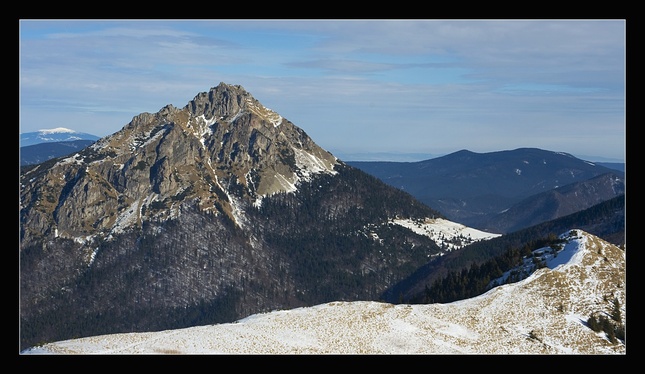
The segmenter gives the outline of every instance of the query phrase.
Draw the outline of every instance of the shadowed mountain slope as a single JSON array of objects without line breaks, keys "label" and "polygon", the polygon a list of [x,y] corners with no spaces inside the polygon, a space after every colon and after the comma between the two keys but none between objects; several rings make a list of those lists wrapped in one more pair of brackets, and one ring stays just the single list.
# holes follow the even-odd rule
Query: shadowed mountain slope
[{"label": "shadowed mountain slope", "polygon": [[[519,222],[512,222],[513,217],[506,215],[510,222],[494,222],[493,218],[529,197],[574,183],[579,183],[604,174],[612,174],[618,183],[624,184],[624,173],[620,171],[579,159],[569,154],[532,148],[521,148],[513,150],[485,153],[476,153],[464,150],[440,157],[418,162],[349,162],[349,164],[377,177],[387,183],[411,194],[427,205],[436,209],[449,219],[477,229],[497,229],[500,234],[519,227]],[[579,200],[576,204],[580,206],[591,206],[597,202],[617,196],[622,192],[618,187],[612,195],[607,195],[607,189],[599,190],[602,196],[587,196],[588,201],[583,205]],[[526,221],[524,225],[534,223]]]},{"label": "shadowed mountain slope", "polygon": [[79,151],[95,142],[94,140],[76,140],[72,141],[48,142],[25,146],[20,148],[20,166],[38,164],[54,158],[65,156]]}]

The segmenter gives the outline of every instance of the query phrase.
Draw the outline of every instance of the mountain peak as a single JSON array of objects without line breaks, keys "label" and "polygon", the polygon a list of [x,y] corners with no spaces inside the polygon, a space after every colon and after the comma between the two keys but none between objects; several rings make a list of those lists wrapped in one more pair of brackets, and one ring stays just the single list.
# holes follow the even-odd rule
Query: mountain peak
[{"label": "mountain peak", "polygon": [[[319,146],[302,130],[275,112],[265,107],[240,86],[221,83],[207,92],[198,93],[183,109],[168,105],[153,114],[142,113],[134,117],[131,122],[112,135],[101,139],[91,146],[75,155],[60,161],[40,176],[48,179],[50,174],[57,175],[54,190],[70,189],[70,193],[54,193],[61,199],[38,209],[51,216],[43,224],[49,220],[57,221],[59,235],[72,237],[90,236],[102,231],[110,233],[141,225],[147,219],[168,219],[179,214],[182,201],[197,201],[202,209],[226,214],[240,226],[243,220],[239,212],[248,204],[261,204],[263,197],[277,193],[296,191],[300,183],[319,173],[333,174],[337,159]],[[37,168],[22,179],[27,190],[39,183],[33,175],[42,172]],[[89,193],[97,201],[95,206],[76,200],[81,198],[86,199]],[[66,217],[57,217],[57,212],[67,210]]]},{"label": "mountain peak", "polygon": [[194,117],[203,116],[207,119],[211,119],[215,118],[222,119],[232,122],[240,115],[246,112],[252,113],[276,127],[280,125],[282,121],[282,117],[272,110],[265,107],[240,85],[232,85],[221,83],[219,85],[210,89],[209,92],[202,92],[195,96],[195,98],[188,103],[185,108],[189,110]]},{"label": "mountain peak", "polygon": [[420,235],[407,228],[391,224],[390,218],[422,219],[441,216],[411,196],[337,160],[332,154],[319,147],[303,130],[260,103],[239,86],[218,85],[181,108],[167,105],[155,113],[140,113],[117,132],[68,157],[54,159],[20,171],[21,327],[21,344],[119,329],[163,329],[188,323],[227,321],[256,312],[307,305],[332,298],[337,300],[377,298],[396,280],[402,279],[431,258],[445,252],[431,237]]}]

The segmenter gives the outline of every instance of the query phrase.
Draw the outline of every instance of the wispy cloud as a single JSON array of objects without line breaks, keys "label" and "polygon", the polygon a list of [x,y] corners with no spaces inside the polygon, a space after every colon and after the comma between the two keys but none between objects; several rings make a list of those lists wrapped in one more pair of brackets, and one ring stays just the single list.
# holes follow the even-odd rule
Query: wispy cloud
[{"label": "wispy cloud", "polygon": [[20,22],[20,103],[22,132],[43,128],[45,122],[103,136],[115,132],[140,112],[154,112],[168,104],[183,106],[197,94],[223,82],[242,85],[260,101],[307,131],[319,145],[333,151],[398,151],[446,153],[461,149],[489,151],[530,146],[581,154],[618,158],[624,156],[625,114],[625,22],[621,20],[188,20],[128,21],[25,20]]}]

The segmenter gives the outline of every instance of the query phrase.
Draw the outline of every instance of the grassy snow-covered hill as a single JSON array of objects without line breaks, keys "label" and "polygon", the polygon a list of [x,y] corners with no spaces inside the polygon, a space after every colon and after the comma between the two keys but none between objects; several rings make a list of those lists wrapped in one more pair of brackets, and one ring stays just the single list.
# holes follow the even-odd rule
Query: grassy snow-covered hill
[{"label": "grassy snow-covered hill", "polygon": [[370,301],[332,302],[310,307],[276,311],[251,316],[233,323],[202,326],[166,331],[106,335],[55,342],[25,350],[22,354],[572,354],[621,355],[626,353],[625,336],[609,334],[603,330],[593,331],[590,317],[607,321],[619,331],[624,331],[626,312],[625,250],[581,230],[572,230],[563,234],[564,243],[560,248],[538,251],[543,255],[546,251],[552,255],[541,258],[545,266],[519,282],[499,286],[480,296],[447,304],[411,305],[405,304],[397,305]]}]

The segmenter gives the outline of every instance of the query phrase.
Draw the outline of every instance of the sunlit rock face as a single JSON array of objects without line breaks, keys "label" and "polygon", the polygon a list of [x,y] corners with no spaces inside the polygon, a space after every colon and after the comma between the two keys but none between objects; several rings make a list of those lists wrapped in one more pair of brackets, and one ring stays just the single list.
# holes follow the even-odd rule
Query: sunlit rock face
[{"label": "sunlit rock face", "polygon": [[21,205],[23,221],[22,240],[28,243],[34,234],[38,239],[49,234],[54,225],[60,237],[67,238],[108,235],[112,232],[122,230],[124,226],[140,225],[147,219],[164,218],[178,213],[179,200],[197,199],[203,210],[214,210],[218,204],[233,219],[234,203],[228,195],[234,185],[238,200],[260,204],[263,197],[277,193],[295,191],[297,184],[317,173],[335,173],[334,168],[338,163],[335,157],[315,144],[305,132],[260,103],[241,87],[222,84],[205,93],[200,93],[181,110],[170,105],[153,114],[144,113],[137,116],[120,131],[99,141],[84,151],[60,161],[47,170],[40,166],[22,177]]}]

